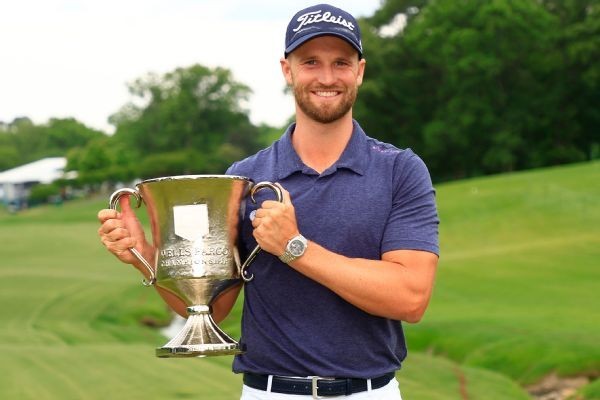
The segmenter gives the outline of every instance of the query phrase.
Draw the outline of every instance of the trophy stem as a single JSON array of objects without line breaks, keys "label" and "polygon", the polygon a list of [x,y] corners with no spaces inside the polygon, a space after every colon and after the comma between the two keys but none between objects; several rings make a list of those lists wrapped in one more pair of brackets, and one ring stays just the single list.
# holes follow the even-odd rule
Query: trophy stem
[{"label": "trophy stem", "polygon": [[241,353],[239,344],[232,338],[219,328],[212,318],[209,306],[192,306],[187,309],[189,315],[185,325],[177,335],[162,347],[156,349],[156,356],[161,358],[172,357],[197,357],[221,355],[236,354]]}]

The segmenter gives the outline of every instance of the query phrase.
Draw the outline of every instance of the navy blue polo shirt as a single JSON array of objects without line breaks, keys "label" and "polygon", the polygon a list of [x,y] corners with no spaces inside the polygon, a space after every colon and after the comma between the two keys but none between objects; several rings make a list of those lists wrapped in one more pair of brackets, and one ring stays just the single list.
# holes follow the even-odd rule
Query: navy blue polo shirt
[{"label": "navy blue polo shirt", "polygon": [[[379,260],[384,252],[402,249],[423,250],[438,254],[438,218],[433,187],[425,163],[410,150],[401,150],[367,136],[355,120],[350,142],[337,162],[321,174],[304,165],[292,146],[291,138],[295,125],[291,125],[282,137],[271,146],[248,158],[232,165],[226,173],[248,177],[256,182],[265,181],[278,182],[290,193],[295,209],[300,232],[307,238],[334,252],[350,257]],[[275,256],[262,251],[248,269],[255,279],[245,285],[241,343],[246,353],[234,357],[233,371],[290,376],[325,376],[371,378],[398,369],[407,353],[401,322],[371,315],[355,307],[324,286],[304,276],[282,262]],[[257,205],[247,199],[243,217],[240,251],[248,254],[256,245],[249,216],[264,200],[275,197],[269,189],[257,192]]]}]

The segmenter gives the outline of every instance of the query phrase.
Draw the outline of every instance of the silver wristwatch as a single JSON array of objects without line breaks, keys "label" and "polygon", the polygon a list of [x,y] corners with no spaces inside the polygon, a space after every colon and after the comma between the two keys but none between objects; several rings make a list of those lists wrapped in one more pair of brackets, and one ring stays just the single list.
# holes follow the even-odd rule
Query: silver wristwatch
[{"label": "silver wristwatch", "polygon": [[285,252],[278,258],[286,264],[295,260],[300,257],[304,254],[308,244],[306,238],[299,234],[288,241]]}]

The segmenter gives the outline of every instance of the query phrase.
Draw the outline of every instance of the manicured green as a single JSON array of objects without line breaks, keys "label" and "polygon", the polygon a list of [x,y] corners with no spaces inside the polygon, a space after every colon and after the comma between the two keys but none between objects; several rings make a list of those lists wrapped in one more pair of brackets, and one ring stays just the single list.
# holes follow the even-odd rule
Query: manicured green
[{"label": "manicured green", "polygon": [[[442,221],[442,260],[430,309],[421,324],[406,326],[410,351],[407,362],[398,375],[404,397],[411,400],[448,399],[528,399],[518,383],[529,383],[554,370],[567,375],[600,371],[600,356],[594,339],[600,337],[600,323],[593,313],[599,306],[595,292],[599,251],[598,205],[600,163],[595,163],[447,184],[438,187],[438,199]],[[0,399],[239,399],[240,377],[231,373],[230,357],[195,359],[156,359],[153,349],[167,341],[159,332],[140,323],[141,319],[159,324],[169,319],[169,313],[152,288],[141,287],[139,274],[107,253],[97,239],[95,213],[107,203],[105,198],[30,209],[14,216],[0,210]],[[234,336],[239,335],[240,303],[222,327]],[[590,384],[582,390],[588,400],[598,397],[598,384]]]},{"label": "manicured green", "polygon": [[438,199],[441,216],[442,253],[435,291],[428,313],[421,323],[409,329],[409,341],[413,348],[446,356],[465,365],[481,367],[500,372],[524,384],[532,383],[554,370],[560,375],[597,374],[600,370],[600,330],[598,284],[600,261],[600,163],[596,162],[450,183],[439,187]]}]

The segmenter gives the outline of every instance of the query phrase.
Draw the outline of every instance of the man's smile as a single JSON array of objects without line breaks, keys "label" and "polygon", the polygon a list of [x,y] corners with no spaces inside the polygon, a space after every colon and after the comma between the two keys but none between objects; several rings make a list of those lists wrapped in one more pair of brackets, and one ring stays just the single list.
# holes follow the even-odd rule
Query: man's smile
[{"label": "man's smile", "polygon": [[338,95],[341,93],[338,91],[313,91],[313,94],[320,97],[333,97]]}]

